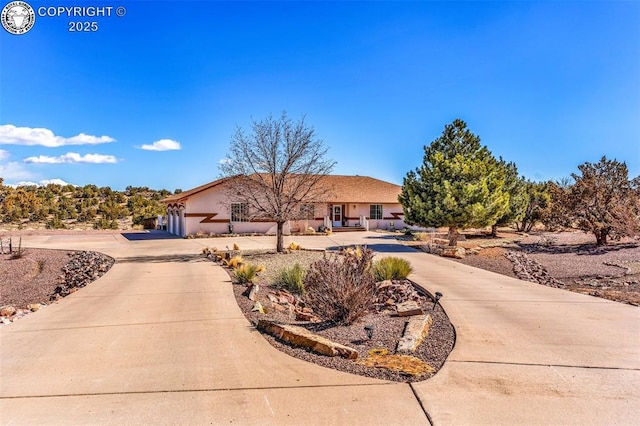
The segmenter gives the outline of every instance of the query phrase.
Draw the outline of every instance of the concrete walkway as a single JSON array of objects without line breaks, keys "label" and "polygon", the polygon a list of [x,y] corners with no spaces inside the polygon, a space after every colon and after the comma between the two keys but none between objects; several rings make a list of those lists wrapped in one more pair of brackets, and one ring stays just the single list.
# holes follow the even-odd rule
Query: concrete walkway
[{"label": "concrete walkway", "polygon": [[27,237],[23,240],[28,246],[97,250],[117,258],[117,264],[104,277],[65,299],[0,330],[0,424],[223,424],[429,424],[425,410],[435,424],[635,424],[640,416],[640,312],[638,308],[511,279],[408,249],[387,236],[371,232],[294,238],[305,247],[336,247],[350,243],[367,244],[385,255],[391,253],[408,258],[416,268],[412,278],[430,290],[445,293],[442,303],[457,329],[457,344],[444,368],[434,378],[411,386],[369,379],[330,370],[292,358],[272,348],[248,323],[236,305],[226,273],[198,255],[203,246],[216,246],[221,249],[236,242],[243,249],[275,247],[273,237],[187,240],[126,238],[120,235],[58,236]]}]

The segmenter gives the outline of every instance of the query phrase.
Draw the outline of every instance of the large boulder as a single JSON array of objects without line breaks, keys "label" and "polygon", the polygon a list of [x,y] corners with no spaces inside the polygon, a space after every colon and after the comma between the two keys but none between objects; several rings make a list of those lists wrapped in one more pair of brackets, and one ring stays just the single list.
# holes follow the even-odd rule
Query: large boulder
[{"label": "large boulder", "polygon": [[266,332],[281,340],[293,344],[291,345],[306,347],[317,353],[328,356],[339,356],[349,359],[356,359],[359,353],[354,349],[331,341],[321,336],[314,334],[302,327],[285,324],[281,324],[265,320],[260,320],[257,326],[257,328]]},{"label": "large boulder", "polygon": [[398,342],[396,351],[405,353],[410,352],[414,352],[419,346],[428,334],[430,326],[431,326],[433,321],[431,315],[426,315],[414,316],[407,323],[403,336]]},{"label": "large boulder", "polygon": [[448,246],[443,249],[443,251],[442,256],[447,257],[461,259],[465,257],[465,248],[461,247],[454,247]]}]

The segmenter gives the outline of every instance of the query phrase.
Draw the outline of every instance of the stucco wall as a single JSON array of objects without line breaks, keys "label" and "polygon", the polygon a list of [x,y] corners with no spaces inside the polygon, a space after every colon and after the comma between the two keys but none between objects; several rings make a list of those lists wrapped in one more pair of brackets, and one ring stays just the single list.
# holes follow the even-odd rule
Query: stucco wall
[{"label": "stucco wall", "polygon": [[[231,200],[225,194],[223,184],[190,196],[186,203],[186,211],[184,235],[199,234],[208,234],[212,233],[221,234],[229,232]],[[398,203],[382,203],[383,219],[369,220],[369,229],[390,229],[393,221],[393,228],[400,229],[406,226],[402,218],[402,206]],[[323,220],[314,220],[329,215],[329,204],[316,204],[315,209],[314,219],[290,221],[285,227],[285,233],[296,232],[304,232],[307,227],[313,227],[316,231],[324,224]],[[370,203],[338,203],[344,206],[343,216],[347,219],[347,226],[362,225],[360,216],[370,217]],[[233,222],[233,233],[275,233],[275,222]],[[392,213],[398,214],[399,218],[395,218]]]},{"label": "stucco wall", "polygon": [[[399,203],[389,204],[382,203],[382,211],[383,219],[369,219],[369,229],[389,229],[392,221],[395,229],[401,229],[406,226],[402,219],[403,215],[402,207]],[[362,225],[360,219],[360,215],[369,218],[370,212],[370,204],[360,203],[340,203],[345,205],[345,211],[344,215],[348,220],[348,226],[354,226],[359,223]],[[394,218],[393,213],[399,214],[399,219]]]}]

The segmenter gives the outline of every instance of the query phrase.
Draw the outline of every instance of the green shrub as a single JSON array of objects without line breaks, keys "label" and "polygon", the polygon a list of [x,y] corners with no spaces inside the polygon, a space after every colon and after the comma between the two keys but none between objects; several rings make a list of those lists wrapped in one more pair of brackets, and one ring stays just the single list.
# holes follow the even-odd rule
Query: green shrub
[{"label": "green shrub", "polygon": [[306,293],[304,283],[305,271],[299,263],[297,263],[288,268],[284,268],[274,283],[274,286],[283,288],[292,293],[301,294]]},{"label": "green shrub", "polygon": [[373,274],[377,282],[386,280],[397,279],[405,279],[413,270],[409,262],[404,259],[396,257],[385,257],[373,263],[372,270]]},{"label": "green shrub", "polygon": [[235,279],[238,283],[251,283],[255,279],[257,275],[260,271],[260,266],[250,263],[245,263],[235,269],[233,275]]},{"label": "green shrub", "polygon": [[348,325],[367,314],[373,303],[376,286],[371,270],[373,252],[369,249],[360,249],[360,257],[354,252],[346,252],[342,255],[326,256],[322,259],[313,263],[307,272],[304,281],[306,292],[305,300],[315,312],[326,319],[336,323]]}]

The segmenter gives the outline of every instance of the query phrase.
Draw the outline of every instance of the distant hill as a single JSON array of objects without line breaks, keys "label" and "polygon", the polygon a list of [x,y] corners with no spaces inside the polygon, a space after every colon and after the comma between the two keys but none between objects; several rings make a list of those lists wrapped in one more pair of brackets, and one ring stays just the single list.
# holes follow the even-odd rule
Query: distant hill
[{"label": "distant hill", "polygon": [[124,229],[141,228],[144,219],[156,217],[165,213],[165,207],[160,200],[174,193],[167,190],[155,190],[145,187],[128,187],[123,191],[115,191],[108,187],[98,187],[94,185],[87,185],[82,187],[70,185],[49,184],[45,186],[21,186],[16,188],[4,185],[0,177],[0,229]]}]

